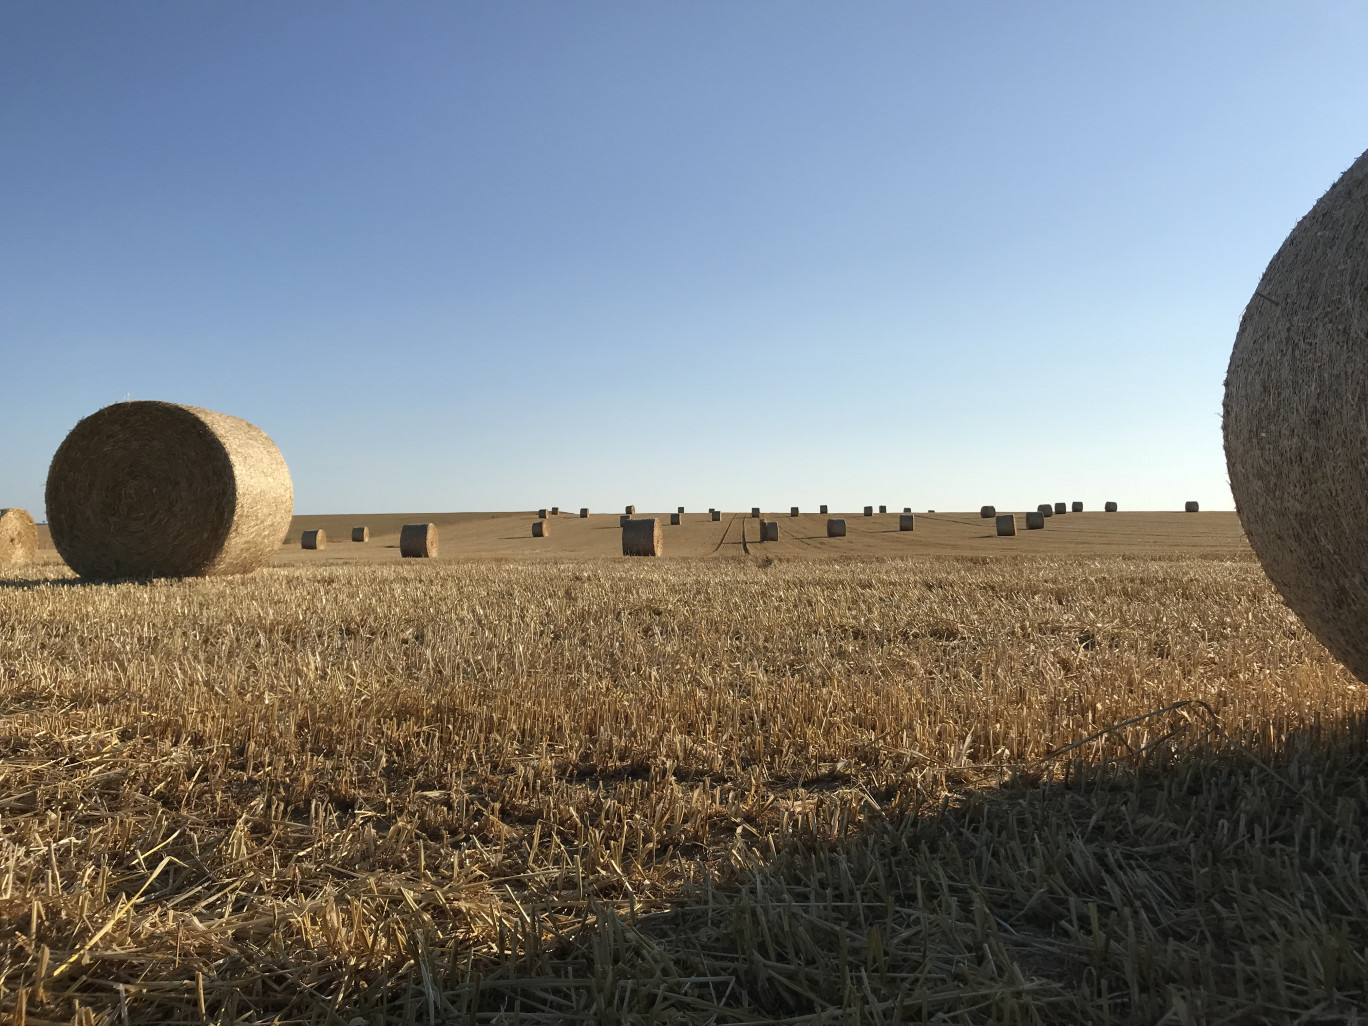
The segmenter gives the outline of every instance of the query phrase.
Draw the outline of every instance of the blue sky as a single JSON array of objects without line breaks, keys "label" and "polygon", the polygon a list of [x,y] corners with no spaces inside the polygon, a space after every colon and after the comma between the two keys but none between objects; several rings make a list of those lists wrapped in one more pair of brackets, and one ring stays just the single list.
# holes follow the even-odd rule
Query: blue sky
[{"label": "blue sky", "polygon": [[291,467],[300,513],[592,507],[833,507],[1030,508],[1045,500],[1119,501],[1124,508],[1231,508],[1220,438],[1222,379],[1240,314],[1269,258],[1298,218],[1368,144],[1367,7],[1353,4],[1167,3],[258,3],[0,3],[0,503],[40,511],[47,461],[79,418],[127,395],[204,405],[253,420],[276,440]]}]

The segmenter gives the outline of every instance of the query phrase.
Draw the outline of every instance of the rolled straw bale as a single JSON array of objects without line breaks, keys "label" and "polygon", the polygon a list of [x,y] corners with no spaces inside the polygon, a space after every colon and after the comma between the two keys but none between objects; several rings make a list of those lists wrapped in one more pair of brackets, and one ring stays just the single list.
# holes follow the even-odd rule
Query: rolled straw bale
[{"label": "rolled straw bale", "polygon": [[301,532],[301,548],[308,550],[321,550],[326,548],[326,532],[322,529],[312,529]]},{"label": "rolled straw bale", "polygon": [[559,507],[554,505],[551,509],[551,516],[558,516],[560,513]]},{"label": "rolled straw bale", "polygon": [[995,515],[996,536],[1016,536],[1016,525],[1015,516],[1011,514]]},{"label": "rolled straw bale", "polygon": [[579,511],[579,518],[588,518],[589,514],[589,508],[581,508]]},{"label": "rolled straw bale", "polygon": [[368,542],[369,538],[368,526],[354,526],[351,530],[351,542]]},{"label": "rolled straw bale", "polygon": [[760,508],[758,507],[752,507],[751,516],[753,518],[759,518],[761,513]]},{"label": "rolled straw bale", "polygon": [[671,526],[679,526],[681,523],[681,514],[677,513],[670,513],[670,522]]},{"label": "rolled straw bale", "polygon": [[1190,500],[1185,503],[1185,512],[1194,513],[1199,511],[1199,502]]},{"label": "rolled straw bale", "polygon": [[793,518],[798,517],[800,514],[799,507],[793,506],[790,510],[790,517]]},{"label": "rolled straw bale", "polygon": [[763,537],[765,541],[773,542],[777,542],[779,538],[779,525],[777,521],[767,521],[764,525]]},{"label": "rolled straw bale", "polygon": [[549,510],[545,508],[543,508],[538,510],[538,518],[544,519],[548,517]]},{"label": "rolled straw bale", "polygon": [[880,514],[887,514],[887,505],[880,505],[878,510]]},{"label": "rolled straw bale", "polygon": [[822,504],[819,508],[819,512],[822,516],[828,514],[828,504]]},{"label": "rolled straw bale", "polygon": [[846,521],[842,518],[832,518],[827,520],[827,536],[830,538],[846,536]]},{"label": "rolled straw bale", "polygon": [[624,556],[661,556],[663,538],[659,518],[642,518],[640,519],[628,519],[622,529],[622,551]]},{"label": "rolled straw bale", "polygon": [[873,517],[873,506],[865,506],[863,510],[863,515],[866,517]]},{"label": "rolled straw bale", "polygon": [[624,514],[620,516],[620,526],[625,528],[627,524],[632,518],[630,515]]},{"label": "rolled straw bale", "polygon": [[677,509],[677,513],[681,515],[685,514],[685,507],[680,505]]},{"label": "rolled straw bale", "polygon": [[899,528],[900,532],[913,531],[915,526],[915,518],[913,514],[907,513],[899,515]]},{"label": "rolled straw bale", "polygon": [[1026,513],[1026,526],[1028,530],[1034,530],[1043,529],[1044,525],[1045,515],[1041,510]]},{"label": "rolled straw bale", "polygon": [[996,516],[996,511],[994,505],[985,505],[981,507],[980,514],[981,518],[989,519]]},{"label": "rolled straw bale", "polygon": [[542,538],[546,537],[549,524],[541,520],[532,522],[532,536],[535,538]]},{"label": "rolled straw bale", "polygon": [[400,535],[400,544],[401,556],[407,558],[437,558],[439,546],[437,527],[432,523],[404,524]]},{"label": "rolled straw bale", "polygon": [[1084,504],[1080,501],[1074,501],[1071,505],[1071,512],[1076,513],[1080,513],[1084,511]]},{"label": "rolled straw bale", "polygon": [[1049,504],[1042,504],[1037,507],[1037,511],[1044,517],[1051,517],[1053,514],[1053,507]]},{"label": "rolled straw bale", "polygon": [[1363,500],[1368,491],[1368,438],[1364,424],[1364,396],[1368,394],[1368,181],[1367,152],[1348,168],[1289,234],[1269,264],[1242,317],[1226,376],[1223,429],[1229,478],[1241,524],[1256,555],[1286,602],[1325,647],[1363,681],[1368,675],[1368,542],[1363,531]]},{"label": "rolled straw bale", "polygon": [[1118,504],[1114,501],[1107,501],[1104,506],[1104,511],[1108,513],[1113,513],[1118,511]]},{"label": "rolled straw bale", "polygon": [[912,511],[910,507],[904,507],[903,513],[908,514],[912,513]]},{"label": "rolled straw bale", "polygon": [[59,554],[76,573],[86,578],[214,576],[249,572],[267,564],[290,525],[294,497],[289,471],[278,449],[264,432],[246,421],[210,410],[164,402],[132,401],[116,403],[84,418],[73,428],[54,455],[47,478],[46,503],[52,540]]},{"label": "rolled straw bale", "polygon": [[32,562],[35,556],[37,547],[37,532],[35,522],[27,510],[18,507],[0,509],[0,564],[22,564]]},{"label": "rolled straw bale", "polygon": [[1057,515],[1065,515],[1067,512],[1067,504],[1063,502],[1057,502],[1054,506],[1054,513]]},{"label": "rolled straw bale", "polygon": [[627,505],[625,508],[625,512],[628,516],[632,516],[636,514],[636,509],[634,505]]},{"label": "rolled straw bale", "polygon": [[711,511],[711,517],[712,521],[716,522],[720,522],[721,511],[716,509]]}]

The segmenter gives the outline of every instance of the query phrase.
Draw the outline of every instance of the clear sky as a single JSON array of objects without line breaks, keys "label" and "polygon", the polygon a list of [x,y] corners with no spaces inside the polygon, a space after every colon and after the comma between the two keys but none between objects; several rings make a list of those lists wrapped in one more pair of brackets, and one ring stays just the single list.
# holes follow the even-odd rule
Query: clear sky
[{"label": "clear sky", "polygon": [[883,3],[729,2],[97,3],[0,0],[0,504],[40,510],[48,460],[77,419],[125,396],[206,406],[253,420],[276,440],[293,472],[298,513],[595,507],[802,507],[1031,508],[1045,500],[1119,501],[1123,508],[1231,508],[1220,436],[1221,383],[1239,317],[1266,263],[1298,218],[1368,144],[1368,6],[1354,3]]}]

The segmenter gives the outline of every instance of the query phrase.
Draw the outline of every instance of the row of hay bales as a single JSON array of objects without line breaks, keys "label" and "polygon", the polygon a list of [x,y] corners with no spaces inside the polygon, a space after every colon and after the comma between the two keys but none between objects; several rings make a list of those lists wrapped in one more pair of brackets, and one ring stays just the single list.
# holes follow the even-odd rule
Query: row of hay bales
[{"label": "row of hay bales", "polygon": [[[402,525],[400,536],[401,555],[406,558],[436,558],[439,550],[438,532],[434,523]],[[308,529],[301,532],[300,543],[302,550],[326,550],[327,538],[325,529]],[[368,526],[359,525],[351,528],[350,538],[353,543],[366,543],[370,539]]]}]

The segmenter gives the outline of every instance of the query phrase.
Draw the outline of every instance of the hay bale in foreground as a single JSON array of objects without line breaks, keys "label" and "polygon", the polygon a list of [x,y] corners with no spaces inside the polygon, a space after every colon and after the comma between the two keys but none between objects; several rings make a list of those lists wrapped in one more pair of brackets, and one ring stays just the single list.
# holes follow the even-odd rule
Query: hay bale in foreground
[{"label": "hay bale in foreground", "polygon": [[682,518],[680,513],[670,513],[670,524],[673,526],[680,526]]},{"label": "hay bale in foreground", "polygon": [[1063,502],[1057,502],[1054,506],[1054,513],[1057,515],[1065,515],[1067,512],[1067,504]]},{"label": "hay bale in foreground", "polygon": [[844,518],[832,518],[827,520],[827,538],[846,537],[846,522]]},{"label": "hay bale in foreground", "polygon": [[589,508],[580,508],[579,513],[579,518],[588,518],[589,514]]},{"label": "hay bale in foreground", "polygon": [[721,511],[715,509],[711,511],[711,517],[712,521],[716,522],[720,522]]},{"label": "hay bale in foreground", "polygon": [[983,505],[980,510],[980,517],[986,519],[996,517],[996,511],[994,505]]},{"label": "hay bale in foreground", "polygon": [[1026,526],[1028,530],[1036,530],[1043,529],[1044,525],[1045,515],[1042,510],[1026,513]]},{"label": "hay bale in foreground", "polygon": [[899,515],[899,528],[900,532],[913,531],[915,526],[915,518],[913,514],[909,513],[905,513]]},{"label": "hay bale in foreground", "polygon": [[369,534],[368,527],[364,526],[354,526],[351,530],[351,542],[368,542],[369,538]]},{"label": "hay bale in foreground", "polygon": [[326,548],[326,532],[322,529],[312,529],[301,532],[301,548],[308,550],[321,550]]},{"label": "hay bale in foreground", "polygon": [[401,556],[405,558],[436,558],[438,554],[438,534],[436,526],[432,523],[420,524],[403,525],[400,535],[400,546]]},{"label": "hay bale in foreground", "polygon": [[1042,504],[1037,507],[1037,511],[1044,517],[1051,517],[1053,514],[1053,507],[1049,504]]},{"label": "hay bale in foreground", "polygon": [[624,556],[661,556],[663,538],[660,522],[656,517],[638,519],[630,518],[624,523],[622,531],[622,552]]},{"label": "hay bale in foreground", "polygon": [[1185,512],[1194,513],[1199,511],[1199,502],[1190,500],[1185,503]]},{"label": "hay bale in foreground", "polygon": [[761,541],[767,542],[772,541],[777,542],[779,537],[779,526],[777,521],[762,521],[761,528]]},{"label": "hay bale in foreground", "polygon": [[134,401],[113,404],[81,420],[60,445],[48,470],[46,504],[53,544],[68,566],[84,578],[216,576],[249,572],[267,564],[290,527],[294,493],[286,463],[269,436],[247,421],[210,410],[164,402]]},{"label": "hay bale in foreground", "polygon": [[863,515],[866,517],[873,517],[873,507],[868,505],[863,508]]},{"label": "hay bale in foreground", "polygon": [[822,515],[828,515],[828,504],[822,504],[819,508],[819,513]]},{"label": "hay bale in foreground", "polygon": [[35,522],[27,510],[15,507],[0,509],[0,565],[9,564],[24,564],[32,562],[35,557],[37,548],[37,532]]},{"label": "hay bale in foreground", "polygon": [[1104,511],[1108,513],[1113,513],[1118,511],[1118,504],[1114,501],[1107,501],[1104,506]]},{"label": "hay bale in foreground", "polygon": [[532,537],[537,538],[543,538],[547,536],[549,525],[546,521],[539,520],[532,523]]},{"label": "hay bale in foreground", "polygon": [[1015,517],[1011,514],[1005,514],[995,516],[996,535],[1000,537],[1005,536],[1014,536],[1017,534]]},{"label": "hay bale in foreground", "polygon": [[1084,504],[1080,501],[1073,501],[1071,507],[1071,512],[1076,513],[1080,513],[1084,511]]}]

